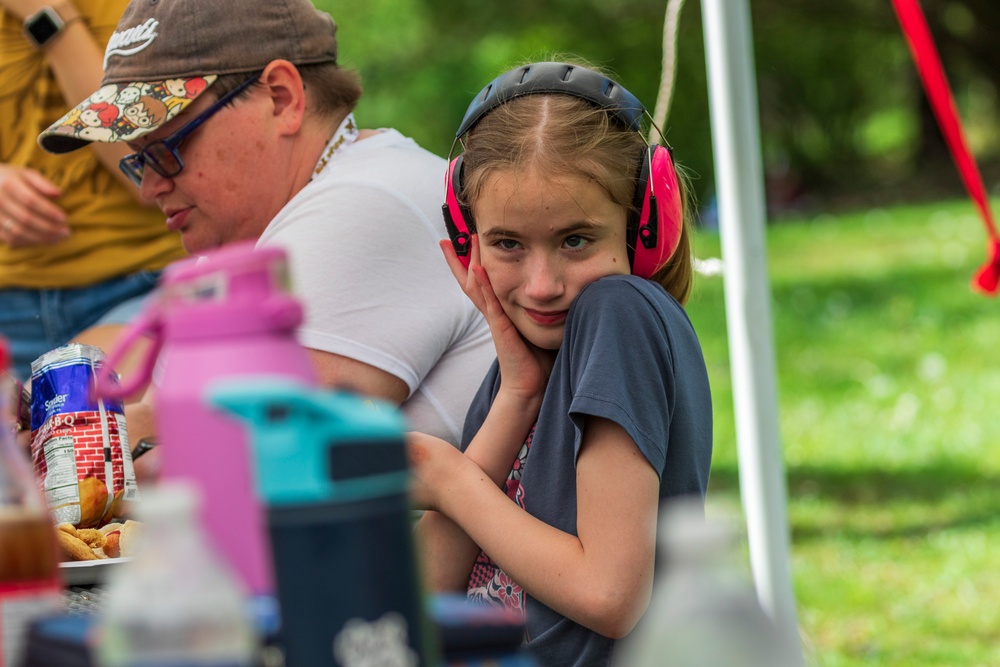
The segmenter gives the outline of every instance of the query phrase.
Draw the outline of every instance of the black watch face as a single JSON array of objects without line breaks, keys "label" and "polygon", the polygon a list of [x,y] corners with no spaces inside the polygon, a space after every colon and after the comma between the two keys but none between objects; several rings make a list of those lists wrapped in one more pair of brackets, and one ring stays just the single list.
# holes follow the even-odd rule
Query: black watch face
[{"label": "black watch face", "polygon": [[49,14],[43,13],[35,18],[26,28],[34,41],[39,45],[44,44],[58,33],[60,28]]}]

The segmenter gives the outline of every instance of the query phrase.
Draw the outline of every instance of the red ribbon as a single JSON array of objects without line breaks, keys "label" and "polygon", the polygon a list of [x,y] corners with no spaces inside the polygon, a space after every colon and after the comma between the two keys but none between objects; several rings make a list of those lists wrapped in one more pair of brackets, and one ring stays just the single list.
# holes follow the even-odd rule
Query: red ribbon
[{"label": "red ribbon", "polygon": [[917,0],[893,0],[894,7],[914,59],[930,103],[959,172],[969,193],[979,210],[989,236],[987,262],[978,270],[971,283],[971,288],[990,296],[996,296],[1000,282],[1000,241],[978,167],[968,148],[961,122],[938,54],[923,13]]}]

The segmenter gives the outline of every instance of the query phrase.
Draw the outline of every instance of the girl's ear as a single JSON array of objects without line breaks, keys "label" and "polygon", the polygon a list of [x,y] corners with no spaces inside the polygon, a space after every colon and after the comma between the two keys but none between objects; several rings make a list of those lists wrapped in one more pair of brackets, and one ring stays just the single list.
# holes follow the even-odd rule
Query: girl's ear
[{"label": "girl's ear", "polygon": [[305,113],[306,101],[305,85],[297,68],[290,62],[283,60],[276,60],[269,63],[263,72],[260,79],[267,91],[272,107],[272,114],[279,127],[281,134],[295,134],[301,127]]}]

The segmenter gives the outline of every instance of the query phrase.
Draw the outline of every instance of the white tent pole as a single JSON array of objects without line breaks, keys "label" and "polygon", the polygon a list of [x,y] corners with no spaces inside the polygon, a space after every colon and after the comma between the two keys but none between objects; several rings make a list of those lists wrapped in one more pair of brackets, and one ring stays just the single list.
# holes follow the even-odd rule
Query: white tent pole
[{"label": "white tent pole", "polygon": [[779,436],[775,364],[765,241],[765,211],[753,51],[748,0],[702,0],[720,230],[724,263],[725,295],[737,439],[740,488],[746,520],[752,570],[760,604],[801,652],[789,558],[789,534],[786,506],[786,483]]}]

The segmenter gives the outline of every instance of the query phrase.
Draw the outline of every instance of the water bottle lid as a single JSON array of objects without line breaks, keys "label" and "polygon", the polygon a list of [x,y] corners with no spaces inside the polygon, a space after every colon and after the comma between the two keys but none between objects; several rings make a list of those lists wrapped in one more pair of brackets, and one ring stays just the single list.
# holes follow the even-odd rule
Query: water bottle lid
[{"label": "water bottle lid", "polygon": [[723,517],[716,517],[712,520],[706,520],[703,504],[699,498],[693,497],[687,498],[672,498],[664,504],[661,510],[659,535],[666,552],[672,558],[701,558],[711,554],[727,553],[736,543],[737,533],[733,525]]},{"label": "water bottle lid", "polygon": [[287,254],[281,247],[256,247],[254,242],[241,242],[226,246],[194,259],[178,262],[169,266],[164,272],[163,285],[167,294],[176,293],[183,293],[187,290],[171,289],[179,286],[200,285],[207,289],[214,285],[212,278],[224,287],[238,278],[251,275],[259,276],[273,280],[271,287],[283,288],[287,286]]},{"label": "water bottle lid", "polygon": [[215,337],[233,335],[294,331],[303,319],[302,306],[291,292],[286,252],[278,247],[257,248],[251,241],[223,247],[201,257],[196,261],[189,260],[167,267],[161,282],[163,317],[168,339]]},{"label": "water bottle lid", "polygon": [[223,379],[207,388],[206,395],[210,402],[249,422],[251,429],[251,448],[257,472],[257,489],[261,498],[272,507],[390,497],[405,493],[409,474],[404,445],[405,422],[401,412],[387,404],[377,404],[347,392],[318,390],[291,379],[265,376],[244,376],[237,379]]},{"label": "water bottle lid", "polygon": [[143,489],[142,500],[137,509],[138,518],[145,521],[157,522],[162,519],[174,519],[194,518],[202,502],[202,491],[192,482],[186,479],[172,478],[159,481]]}]

